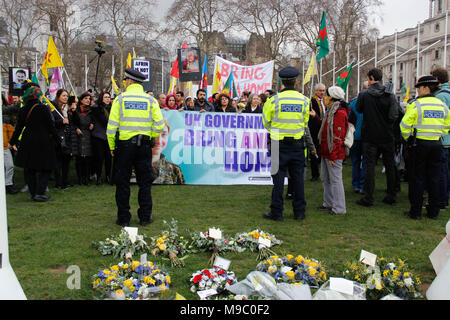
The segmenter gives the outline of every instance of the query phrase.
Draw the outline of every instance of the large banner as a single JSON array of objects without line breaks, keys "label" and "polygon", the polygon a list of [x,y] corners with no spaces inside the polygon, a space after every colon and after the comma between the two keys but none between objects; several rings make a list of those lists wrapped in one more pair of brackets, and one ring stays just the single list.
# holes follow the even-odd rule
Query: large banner
[{"label": "large banner", "polygon": [[153,149],[153,167],[156,177],[154,184],[182,184],[205,185],[225,185],[242,184],[267,185],[272,183],[270,172],[270,156],[268,152],[268,133],[263,126],[261,115],[228,113],[198,112],[180,112],[173,110],[163,111],[163,114],[167,121],[165,130],[156,141],[156,145]]},{"label": "large banner", "polygon": [[214,74],[216,74],[216,69],[218,65],[223,85],[226,81],[232,71],[233,73],[233,78],[236,84],[237,93],[240,96],[243,91],[248,91],[259,94],[263,93],[267,90],[272,88],[272,82],[274,66],[274,60],[261,64],[249,66],[240,65],[224,59],[216,55],[215,67]]}]

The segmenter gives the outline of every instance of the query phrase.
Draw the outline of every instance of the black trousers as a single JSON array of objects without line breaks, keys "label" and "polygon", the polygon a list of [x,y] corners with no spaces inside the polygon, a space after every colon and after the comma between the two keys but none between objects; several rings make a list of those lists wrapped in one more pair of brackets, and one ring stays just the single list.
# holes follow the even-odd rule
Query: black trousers
[{"label": "black trousers", "polygon": [[111,176],[111,172],[112,162],[109,147],[107,140],[100,139],[95,137],[91,137],[91,139],[93,154],[92,162],[93,166],[93,172],[97,175],[97,179],[101,178],[103,169],[103,164],[105,164],[105,177],[110,178]]},{"label": "black trousers", "polygon": [[[317,154],[317,157],[314,156],[310,154],[310,159],[311,173],[311,177],[314,178],[319,178],[320,176],[320,172],[319,170],[321,162],[320,154]],[[317,144],[316,146],[316,150],[320,150],[320,145]]]},{"label": "black trousers", "polygon": [[375,170],[377,159],[379,154],[382,154],[383,163],[385,167],[385,171],[387,184],[387,197],[395,200],[396,196],[396,173],[395,160],[394,156],[395,152],[394,142],[386,144],[382,144],[364,143],[364,150],[366,158],[366,164],[365,179],[364,190],[366,202],[373,204],[374,200],[375,178]]},{"label": "black trousers", "polygon": [[423,201],[423,194],[426,185],[428,192],[428,200],[427,215],[430,217],[437,217],[440,209],[439,201],[440,197],[440,179],[442,144],[438,141],[430,141],[417,139],[417,146],[411,150],[412,162],[410,167],[411,171],[408,181],[409,183],[409,190],[408,194],[410,203],[411,205],[410,214],[417,217],[421,216]]},{"label": "black trousers", "polygon": [[87,183],[89,180],[91,164],[91,157],[80,156],[76,156],[76,168],[78,179],[80,184],[85,183]]},{"label": "black trousers", "polygon": [[[293,199],[293,205],[294,217],[303,217],[305,213],[306,204],[304,192],[304,169],[305,159],[304,150],[305,148],[303,139],[287,141],[281,140],[279,143],[279,167],[278,172],[274,175],[272,175],[273,184],[274,184],[272,191],[271,204],[270,206],[272,215],[276,217],[282,217],[283,213],[283,199],[284,183],[287,172],[289,169],[290,178],[289,183],[292,183]],[[277,155],[271,154],[272,162],[272,166],[274,163],[274,157]],[[272,140],[271,145],[275,144]]]},{"label": "black trousers", "polygon": [[56,166],[54,171],[55,177],[55,184],[57,187],[60,186],[66,186],[69,184],[68,180],[70,164],[71,159],[71,155],[62,153],[63,152],[57,152],[56,157]]},{"label": "black trousers", "polygon": [[33,197],[37,195],[45,195],[48,184],[49,179],[50,171],[40,171],[32,169],[25,168],[24,171],[24,175],[25,181],[28,186],[31,197]]},{"label": "black trousers", "polygon": [[139,208],[137,213],[141,222],[145,222],[149,221],[152,213],[152,203],[151,188],[154,177],[152,169],[152,151],[150,141],[145,142],[139,147],[134,143],[129,140],[125,141],[119,141],[115,155],[116,163],[115,179],[116,189],[116,202],[118,209],[118,223],[129,223],[131,218],[129,201],[130,195],[130,180],[133,166],[135,168],[137,184],[139,188],[138,197]]}]

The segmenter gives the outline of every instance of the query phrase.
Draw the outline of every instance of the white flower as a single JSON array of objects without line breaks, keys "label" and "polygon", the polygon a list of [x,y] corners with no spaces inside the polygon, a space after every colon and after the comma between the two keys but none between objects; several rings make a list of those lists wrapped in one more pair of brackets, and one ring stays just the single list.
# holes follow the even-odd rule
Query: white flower
[{"label": "white flower", "polygon": [[125,256],[126,259],[132,259],[132,255],[131,252],[127,252]]},{"label": "white flower", "polygon": [[411,278],[406,278],[405,277],[404,282],[407,287],[411,287],[413,284],[413,282]]},{"label": "white flower", "polygon": [[114,240],[110,240],[110,243],[114,246],[118,246],[118,242]]},{"label": "white flower", "polygon": [[195,293],[197,290],[195,286],[193,286],[195,285],[191,286],[190,291],[193,293]]},{"label": "white flower", "polygon": [[389,263],[388,266],[389,267],[392,272],[395,268],[396,267],[394,263]]}]

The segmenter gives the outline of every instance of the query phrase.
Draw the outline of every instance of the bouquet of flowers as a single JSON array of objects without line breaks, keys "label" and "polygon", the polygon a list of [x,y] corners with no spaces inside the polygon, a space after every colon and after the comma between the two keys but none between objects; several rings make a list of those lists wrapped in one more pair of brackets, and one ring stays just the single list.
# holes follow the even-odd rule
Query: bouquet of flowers
[{"label": "bouquet of flowers", "polygon": [[145,240],[147,237],[145,234],[141,235],[137,235],[135,241],[133,242],[126,230],[123,228],[120,235],[113,235],[103,241],[96,242],[92,242],[92,246],[100,251],[102,255],[112,255],[116,258],[123,259],[131,259],[135,255],[139,255],[146,252],[150,252],[150,248]]},{"label": "bouquet of flowers", "polygon": [[[192,274],[190,281],[191,283],[191,292],[195,293],[206,290],[213,289],[217,291],[218,295],[225,294],[228,287],[238,281],[233,271],[227,271],[217,267],[213,268],[200,270]],[[206,298],[211,300],[211,297]]]},{"label": "bouquet of flowers", "polygon": [[319,288],[327,279],[327,273],[321,263],[316,260],[310,258],[306,258],[300,255],[296,257],[289,254],[282,257],[276,256],[272,256],[264,261],[261,262],[257,265],[256,270],[268,273],[270,275],[274,278],[276,282],[284,282],[294,284],[307,284],[313,288]]},{"label": "bouquet of flowers", "polygon": [[160,269],[150,261],[148,261],[142,264],[137,261],[131,261],[129,264],[125,262],[121,262],[106,269],[102,269],[96,274],[92,278],[93,289],[98,295],[100,299],[138,300],[146,300],[168,290],[171,282],[170,276],[164,271]]},{"label": "bouquet of flowers", "polygon": [[378,300],[387,295],[392,294],[402,299],[406,300],[423,298],[419,286],[421,283],[419,278],[414,276],[412,272],[408,270],[406,263],[401,259],[389,262],[384,258],[377,258],[376,266],[369,266],[361,262],[347,263],[347,269],[344,273],[344,277],[350,280],[356,281],[364,285],[366,289],[366,299],[371,300]]},{"label": "bouquet of flowers", "polygon": [[[258,229],[248,232],[237,234],[235,237],[237,243],[241,246],[249,249],[253,252],[257,251],[259,252],[257,260],[263,260],[275,255],[277,254],[270,249],[271,246],[277,245],[281,245],[283,243],[281,240],[277,239],[275,235],[266,232]],[[262,243],[261,239],[269,240],[270,241],[270,248]]]},{"label": "bouquet of flowers", "polygon": [[170,260],[173,267],[180,267],[184,266],[184,260],[188,257],[187,253],[189,252],[188,247],[188,242],[183,236],[179,236],[178,232],[178,228],[177,221],[174,218],[170,224],[164,220],[163,223],[168,229],[164,230],[160,236],[154,237],[151,238],[151,253],[156,256],[157,255],[163,255],[167,256]]},{"label": "bouquet of flowers", "polygon": [[[213,252],[209,262],[210,265],[213,265],[215,259],[220,253],[232,251],[237,252],[241,252],[245,251],[245,248],[240,246],[232,237],[222,237],[219,239],[215,239],[211,238],[208,231],[206,232],[198,232],[200,233],[191,232],[191,239],[192,241],[190,246],[193,252],[207,252],[211,251]],[[216,230],[221,232],[221,230],[217,228],[213,228]]]}]

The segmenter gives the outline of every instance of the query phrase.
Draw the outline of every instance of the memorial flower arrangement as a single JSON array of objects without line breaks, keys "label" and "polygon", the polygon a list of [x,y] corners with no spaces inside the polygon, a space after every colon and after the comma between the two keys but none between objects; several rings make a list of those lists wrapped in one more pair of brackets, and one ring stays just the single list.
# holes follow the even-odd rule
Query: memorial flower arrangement
[{"label": "memorial flower arrangement", "polygon": [[145,234],[141,235],[137,235],[135,240],[132,240],[124,227],[119,235],[112,235],[108,238],[103,241],[96,242],[92,242],[92,246],[100,251],[102,255],[112,255],[116,258],[123,259],[131,259],[133,256],[142,254],[150,251],[150,248],[145,240],[147,237]]},{"label": "memorial flower arrangement", "polygon": [[188,256],[189,251],[188,246],[189,245],[188,240],[178,234],[178,222],[173,218],[171,224],[164,220],[163,223],[166,227],[166,231],[165,229],[160,236],[154,237],[151,238],[151,253],[156,256],[157,255],[164,255],[170,260],[173,267],[180,267],[184,266],[184,261]]},{"label": "memorial flower arrangement", "polygon": [[121,262],[108,268],[100,270],[97,274],[93,275],[92,282],[92,287],[99,299],[137,300],[145,300],[154,297],[167,291],[171,283],[171,278],[166,272],[150,261],[141,264],[140,262],[132,260],[131,262]]},{"label": "memorial flower arrangement", "polygon": [[360,262],[347,263],[347,268],[344,274],[345,278],[358,282],[364,285],[366,289],[366,300],[378,300],[387,295],[392,294],[402,299],[407,300],[424,298],[420,292],[420,286],[421,282],[419,278],[415,276],[408,268],[407,264],[401,259],[389,261],[382,257],[377,259],[375,266],[370,266]]},{"label": "memorial flower arrangement", "polygon": [[[237,279],[233,271],[227,271],[217,267],[212,268],[200,270],[193,273],[190,279],[191,286],[190,291],[194,293],[201,291],[212,289],[217,291],[217,295],[214,295],[215,299],[216,297],[226,293],[226,291],[229,286],[237,282]],[[214,296],[212,296],[207,299],[210,299]]]},{"label": "memorial flower arrangement", "polygon": [[282,282],[294,284],[307,284],[312,288],[319,288],[327,279],[328,275],[323,265],[316,260],[299,255],[296,257],[290,254],[281,257],[277,256],[272,256],[265,260],[260,262],[255,269],[258,271],[266,272],[274,278],[276,282]]},{"label": "memorial flower arrangement", "polygon": [[[283,243],[281,240],[277,239],[275,235],[271,234],[259,229],[257,229],[250,232],[239,233],[235,237],[237,243],[242,247],[247,248],[253,252],[257,251],[259,252],[257,260],[263,260],[275,255],[277,254],[269,248],[275,245],[280,245]],[[270,241],[269,247],[261,243],[263,239]]]},{"label": "memorial flower arrangement", "polygon": [[[213,238],[209,235],[209,230],[206,232],[191,232],[191,242],[192,252],[208,252],[212,251],[212,255],[209,261],[209,265],[213,265],[215,258],[221,253],[233,251],[234,252],[241,252],[245,251],[245,248],[240,246],[232,237],[221,236],[220,238]],[[218,228],[211,228],[213,229],[221,234],[223,232]]]}]

